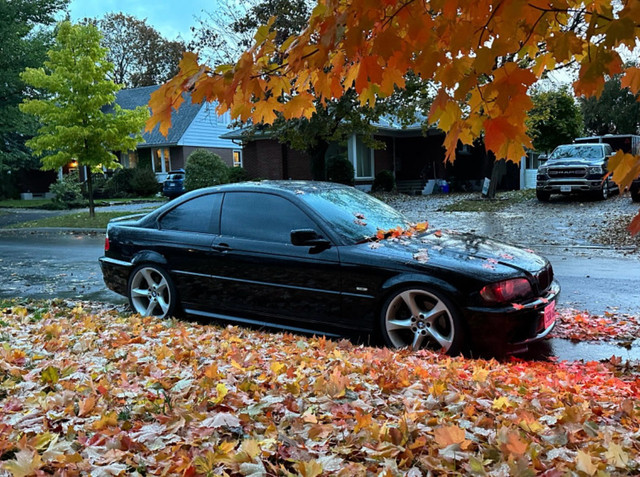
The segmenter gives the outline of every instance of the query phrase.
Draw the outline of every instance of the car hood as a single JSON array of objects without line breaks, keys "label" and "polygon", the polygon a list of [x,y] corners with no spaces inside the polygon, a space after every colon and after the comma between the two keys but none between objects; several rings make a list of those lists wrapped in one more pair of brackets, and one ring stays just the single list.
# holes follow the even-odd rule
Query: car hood
[{"label": "car hood", "polygon": [[506,277],[513,277],[514,273],[520,275],[535,274],[547,265],[548,261],[534,252],[473,234],[450,231],[432,231],[409,238],[391,239],[356,245],[345,257],[341,257],[344,261],[369,262],[394,262],[410,268],[425,269],[442,269],[485,280],[499,280]]},{"label": "car hood", "polygon": [[553,167],[578,166],[600,165],[604,162],[604,158],[596,159],[589,159],[577,157],[572,158],[565,158],[557,160],[549,160],[544,166]]}]

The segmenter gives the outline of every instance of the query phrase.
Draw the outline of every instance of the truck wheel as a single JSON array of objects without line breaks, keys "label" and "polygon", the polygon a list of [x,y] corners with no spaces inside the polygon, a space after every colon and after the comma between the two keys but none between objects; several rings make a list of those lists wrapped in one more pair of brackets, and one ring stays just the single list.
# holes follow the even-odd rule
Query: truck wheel
[{"label": "truck wheel", "polygon": [[547,202],[550,200],[550,196],[551,194],[542,190],[536,190],[536,196],[539,201],[543,202]]}]

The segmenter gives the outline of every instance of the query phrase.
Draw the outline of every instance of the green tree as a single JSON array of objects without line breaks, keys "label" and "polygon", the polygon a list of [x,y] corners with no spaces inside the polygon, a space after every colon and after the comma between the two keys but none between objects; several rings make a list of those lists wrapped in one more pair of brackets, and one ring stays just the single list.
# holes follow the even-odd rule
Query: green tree
[{"label": "green tree", "polygon": [[[0,173],[8,169],[37,166],[37,161],[34,165],[30,152],[24,142],[35,133],[36,123],[33,118],[24,114],[18,108],[26,93],[26,86],[20,77],[21,72],[28,67],[40,67],[46,59],[46,53],[54,37],[47,28],[55,22],[54,16],[68,4],[68,0],[0,0],[0,43]],[[32,95],[38,93],[31,90]]]},{"label": "green tree", "polygon": [[605,83],[602,95],[598,98],[593,97],[580,99],[580,103],[587,133],[593,135],[616,134],[640,134],[640,95],[634,95],[628,88],[621,88],[621,81],[618,76],[614,76]]},{"label": "green tree", "polygon": [[583,132],[583,121],[580,109],[573,96],[565,89],[554,91],[537,91],[532,94],[533,107],[529,110],[526,124],[535,149],[542,152],[550,151],[560,144],[570,143]]},{"label": "green tree", "polygon": [[[36,116],[41,121],[37,135],[26,143],[37,154],[43,156],[42,161],[44,169],[54,169],[65,165],[74,159],[81,165],[86,165],[92,169],[120,167],[113,152],[134,149],[141,140],[141,131],[148,116],[148,108],[141,107],[134,110],[123,110],[117,105],[113,105],[113,112],[103,112],[104,107],[112,104],[119,86],[107,78],[114,66],[106,60],[106,49],[100,46],[100,33],[95,26],[73,25],[67,21],[59,25],[55,48],[49,50],[45,68],[27,68],[21,76],[26,83],[47,94],[46,99],[26,99],[20,106],[23,112]],[[87,183],[91,216],[95,216],[91,174],[87,174]]]},{"label": "green tree", "polygon": [[108,49],[107,60],[113,63],[114,68],[110,76],[117,84],[121,84],[128,88],[156,85],[168,80],[177,73],[179,62],[185,49],[184,43],[180,41],[171,41],[166,39],[155,29],[144,21],[122,13],[109,13],[95,23],[101,31],[103,36],[101,44]]}]

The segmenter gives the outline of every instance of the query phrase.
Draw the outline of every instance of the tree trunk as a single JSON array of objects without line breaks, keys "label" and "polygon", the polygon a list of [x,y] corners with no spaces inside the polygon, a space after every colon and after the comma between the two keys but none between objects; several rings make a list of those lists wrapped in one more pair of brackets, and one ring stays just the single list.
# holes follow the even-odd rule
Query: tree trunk
[{"label": "tree trunk", "polygon": [[95,210],[93,198],[92,174],[90,169],[87,165],[88,174],[87,172],[87,191],[89,203],[89,212],[90,218],[95,218]]},{"label": "tree trunk", "polygon": [[312,174],[313,180],[317,180],[321,181],[326,180],[326,166],[325,157],[329,146],[327,142],[323,141],[319,141],[317,145],[307,151],[311,157],[311,164]]}]

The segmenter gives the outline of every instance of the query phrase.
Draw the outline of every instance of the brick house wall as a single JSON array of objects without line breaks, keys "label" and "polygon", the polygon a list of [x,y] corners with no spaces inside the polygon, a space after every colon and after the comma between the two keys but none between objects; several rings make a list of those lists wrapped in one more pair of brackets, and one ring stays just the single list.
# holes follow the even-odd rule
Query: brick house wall
[{"label": "brick house wall", "polygon": [[243,153],[243,166],[246,170],[250,178],[256,178],[278,180],[286,179],[303,180],[309,180],[312,178],[311,169],[311,162],[309,156],[302,152],[290,149],[285,145],[281,144],[275,140],[269,139],[250,141],[244,146]]}]

